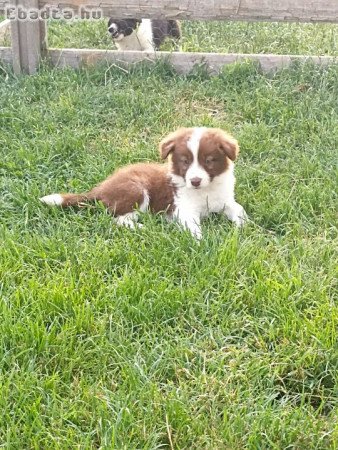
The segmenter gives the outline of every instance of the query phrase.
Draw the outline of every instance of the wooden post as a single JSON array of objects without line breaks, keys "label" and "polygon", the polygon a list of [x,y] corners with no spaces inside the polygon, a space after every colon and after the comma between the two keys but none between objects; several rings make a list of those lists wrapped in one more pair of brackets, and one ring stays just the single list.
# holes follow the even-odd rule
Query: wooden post
[{"label": "wooden post", "polygon": [[[16,74],[24,72],[30,74],[34,74],[37,70],[39,66],[40,60],[47,48],[46,35],[46,26],[45,21],[37,19],[29,19],[27,20],[18,18],[11,21],[12,55],[13,53],[13,69]],[[32,11],[33,7],[37,12],[39,4],[38,0],[16,0],[11,4],[17,8],[20,8],[25,12]],[[17,15],[20,9],[17,9],[16,13]]]}]

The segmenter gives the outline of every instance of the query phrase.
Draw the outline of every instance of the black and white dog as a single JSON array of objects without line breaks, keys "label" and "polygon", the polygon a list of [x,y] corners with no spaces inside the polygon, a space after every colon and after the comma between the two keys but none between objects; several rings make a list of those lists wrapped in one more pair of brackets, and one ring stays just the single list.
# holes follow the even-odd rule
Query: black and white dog
[{"label": "black and white dog", "polygon": [[122,51],[129,50],[147,51],[152,52],[159,49],[160,45],[164,42],[166,38],[171,38],[177,42],[181,37],[181,30],[179,21],[175,20],[125,19],[119,20],[110,17],[108,24],[108,30],[117,47],[117,49]]}]

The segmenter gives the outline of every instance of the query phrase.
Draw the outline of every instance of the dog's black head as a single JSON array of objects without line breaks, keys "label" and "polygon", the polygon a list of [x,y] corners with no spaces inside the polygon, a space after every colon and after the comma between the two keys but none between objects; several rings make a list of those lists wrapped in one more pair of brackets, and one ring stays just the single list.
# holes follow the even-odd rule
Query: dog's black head
[{"label": "dog's black head", "polygon": [[127,36],[131,35],[133,31],[137,29],[137,27],[141,21],[137,19],[118,19],[110,18],[108,22],[108,30],[114,40],[120,40]]}]

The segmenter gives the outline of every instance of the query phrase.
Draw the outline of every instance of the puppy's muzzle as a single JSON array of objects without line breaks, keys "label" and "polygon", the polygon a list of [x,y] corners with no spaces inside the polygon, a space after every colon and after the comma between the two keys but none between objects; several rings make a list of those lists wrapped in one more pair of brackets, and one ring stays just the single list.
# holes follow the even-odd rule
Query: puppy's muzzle
[{"label": "puppy's muzzle", "polygon": [[117,27],[110,27],[108,30],[112,37],[113,38],[117,38],[119,35],[119,31],[115,28]]}]

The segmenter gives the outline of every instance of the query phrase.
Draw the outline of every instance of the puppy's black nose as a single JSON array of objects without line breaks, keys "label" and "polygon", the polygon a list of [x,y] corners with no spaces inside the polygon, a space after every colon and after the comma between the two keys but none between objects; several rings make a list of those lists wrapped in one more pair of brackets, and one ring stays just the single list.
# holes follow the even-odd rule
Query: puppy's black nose
[{"label": "puppy's black nose", "polygon": [[197,187],[199,187],[201,183],[202,179],[198,177],[195,177],[190,180],[190,181],[192,185],[192,186]]}]

